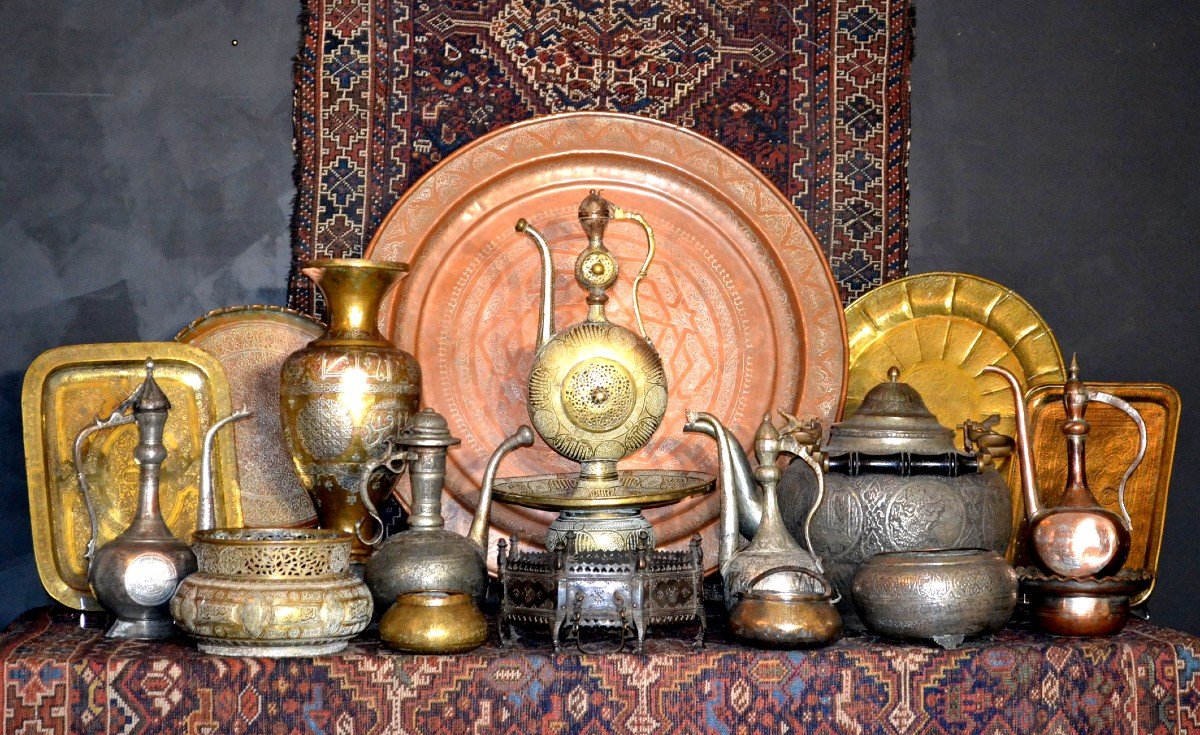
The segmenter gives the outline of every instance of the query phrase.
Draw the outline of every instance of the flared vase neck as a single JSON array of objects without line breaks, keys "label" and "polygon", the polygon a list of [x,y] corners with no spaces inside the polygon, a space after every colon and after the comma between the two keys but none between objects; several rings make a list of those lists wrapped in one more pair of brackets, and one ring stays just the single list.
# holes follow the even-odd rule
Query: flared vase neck
[{"label": "flared vase neck", "polygon": [[391,346],[391,342],[378,330],[378,315],[381,304],[391,289],[409,269],[405,264],[346,259],[310,261],[301,271],[321,289],[328,305],[328,327],[319,342],[334,341],[350,341]]}]

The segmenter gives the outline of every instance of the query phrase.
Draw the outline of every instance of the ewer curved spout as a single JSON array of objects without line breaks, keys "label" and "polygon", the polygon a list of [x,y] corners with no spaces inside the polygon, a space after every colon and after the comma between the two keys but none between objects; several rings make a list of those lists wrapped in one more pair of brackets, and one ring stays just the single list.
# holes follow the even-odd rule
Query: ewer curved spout
[{"label": "ewer curved spout", "polygon": [[197,521],[196,530],[210,530],[216,528],[215,495],[212,474],[212,462],[213,444],[218,431],[229,424],[254,415],[245,405],[239,410],[216,422],[209,428],[204,437],[201,461],[199,495],[197,510]]},{"label": "ewer curved spout", "polygon": [[521,425],[515,433],[507,437],[496,449],[490,458],[486,468],[478,505],[468,536],[471,541],[486,553],[488,542],[488,535],[493,488],[497,471],[502,459],[508,454],[518,448],[531,446],[534,441],[534,433],[528,425]]},{"label": "ewer curved spout", "polygon": [[554,331],[554,290],[553,285],[554,273],[552,259],[548,244],[540,232],[536,229],[525,219],[521,217],[515,225],[515,231],[527,234],[534,242],[539,252],[542,264],[542,300],[540,312],[539,327],[536,346],[539,349],[552,338]]},{"label": "ewer curved spout", "polygon": [[1027,516],[1030,521],[1043,512],[1044,508],[1039,499],[1032,453],[1024,396],[1019,382],[1015,375],[1006,369],[998,366],[988,365],[983,368],[983,372],[995,374],[1004,379],[1008,384],[1014,397],[1020,470]]},{"label": "ewer curved spout", "polygon": [[739,533],[746,538],[754,538],[758,531],[763,511],[762,498],[745,452],[719,420],[710,413],[688,411],[684,431],[703,434],[714,439],[717,445],[720,465],[720,490],[722,494],[722,511],[719,548],[721,565],[737,551]]}]

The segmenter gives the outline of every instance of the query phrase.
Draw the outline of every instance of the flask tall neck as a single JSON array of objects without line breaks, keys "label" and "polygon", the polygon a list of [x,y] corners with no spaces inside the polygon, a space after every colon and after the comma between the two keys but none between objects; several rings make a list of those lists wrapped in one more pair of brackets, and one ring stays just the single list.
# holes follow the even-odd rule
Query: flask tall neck
[{"label": "flask tall neck", "polygon": [[391,289],[408,270],[407,264],[369,261],[358,259],[312,260],[301,271],[321,289],[328,306],[328,327],[320,341],[347,340],[384,345],[392,344],[379,332],[377,321],[381,304]]},{"label": "flask tall neck", "polygon": [[412,494],[411,512],[408,522],[411,529],[429,529],[442,528],[444,524],[441,512],[441,497],[445,480],[447,451],[444,447],[418,448],[413,450],[413,458],[409,460],[409,477]]},{"label": "flask tall neck", "polygon": [[159,503],[159,491],[161,475],[161,467],[167,456],[167,451],[162,441],[167,414],[165,411],[142,411],[137,413],[135,418],[139,433],[139,442],[134,451],[134,456],[139,465],[139,486],[138,509],[136,523],[143,526],[147,524],[161,526],[161,530],[166,531],[166,526],[161,514]]},{"label": "flask tall neck", "polygon": [[1063,401],[1066,417],[1062,430],[1067,442],[1067,475],[1065,487],[1060,502],[1060,506],[1077,507],[1092,507],[1100,505],[1087,485],[1085,452],[1087,437],[1090,431],[1090,425],[1084,417],[1089,399],[1085,385],[1079,380],[1077,364],[1073,357],[1068,380],[1064,386]]}]

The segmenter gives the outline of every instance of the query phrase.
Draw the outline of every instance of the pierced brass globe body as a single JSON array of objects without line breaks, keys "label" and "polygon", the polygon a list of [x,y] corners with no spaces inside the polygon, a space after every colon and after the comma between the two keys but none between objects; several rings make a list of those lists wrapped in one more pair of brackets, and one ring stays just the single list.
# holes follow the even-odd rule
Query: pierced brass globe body
[{"label": "pierced brass globe body", "polygon": [[[667,406],[667,382],[661,358],[646,335],[638,306],[636,284],[644,277],[653,255],[653,235],[637,215],[627,215],[593,191],[580,206],[579,217],[589,242],[575,261],[575,279],[587,292],[588,313],[585,321],[553,333],[553,307],[550,280],[546,281],[537,350],[528,382],[528,407],[533,426],[546,443],[558,453],[581,464],[579,490],[610,490],[617,486],[617,462],[646,444],[659,425]],[[650,253],[635,283],[634,302],[640,334],[608,321],[605,312],[609,289],[618,281],[618,263],[602,241],[607,222],[615,218],[636,218],[647,230]],[[541,251],[545,276],[553,277],[549,251],[540,234],[522,219],[516,228],[529,234]]]},{"label": "pierced brass globe body", "polygon": [[[667,407],[668,385],[662,361],[647,335],[640,313],[637,289],[647,273],[656,249],[653,231],[640,215],[622,210],[593,191],[580,204],[579,218],[588,242],[575,261],[574,276],[586,293],[588,309],[585,321],[554,331],[553,268],[549,247],[540,233],[522,218],[515,229],[528,234],[538,248],[543,265],[542,302],[536,353],[528,381],[528,410],[533,427],[551,449],[581,465],[579,475],[547,476],[496,481],[496,499],[529,507],[561,510],[560,516],[551,524],[546,542],[549,549],[570,530],[576,533],[578,549],[629,549],[640,532],[653,532],[639,508],[676,501],[711,488],[711,479],[694,473],[618,472],[617,463],[645,445],[660,425]],[[649,252],[633,285],[633,308],[638,332],[608,321],[605,311],[609,291],[618,280],[618,261],[603,243],[604,231],[611,220],[633,220],[645,230]]]}]

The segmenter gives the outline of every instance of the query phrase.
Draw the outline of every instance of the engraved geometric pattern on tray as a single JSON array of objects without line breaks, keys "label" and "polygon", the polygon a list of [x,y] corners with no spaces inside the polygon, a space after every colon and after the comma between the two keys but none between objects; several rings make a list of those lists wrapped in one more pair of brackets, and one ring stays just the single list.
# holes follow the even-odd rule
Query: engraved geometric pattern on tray
[{"label": "engraved geometric pattern on tray", "polygon": [[296,60],[294,103],[298,193],[293,221],[293,265],[289,283],[289,305],[312,313],[320,308],[318,293],[298,272],[298,262],[309,258],[360,256],[382,219],[403,192],[450,153],[492,130],[535,116],[586,109],[627,112],[683,125],[725,145],[760,169],[788,198],[817,235],[846,302],[907,272],[907,250],[910,6],[906,0],[824,0],[817,2],[670,0],[659,3],[585,3],[580,0],[458,0],[451,2],[384,0],[304,0],[302,44]]}]

